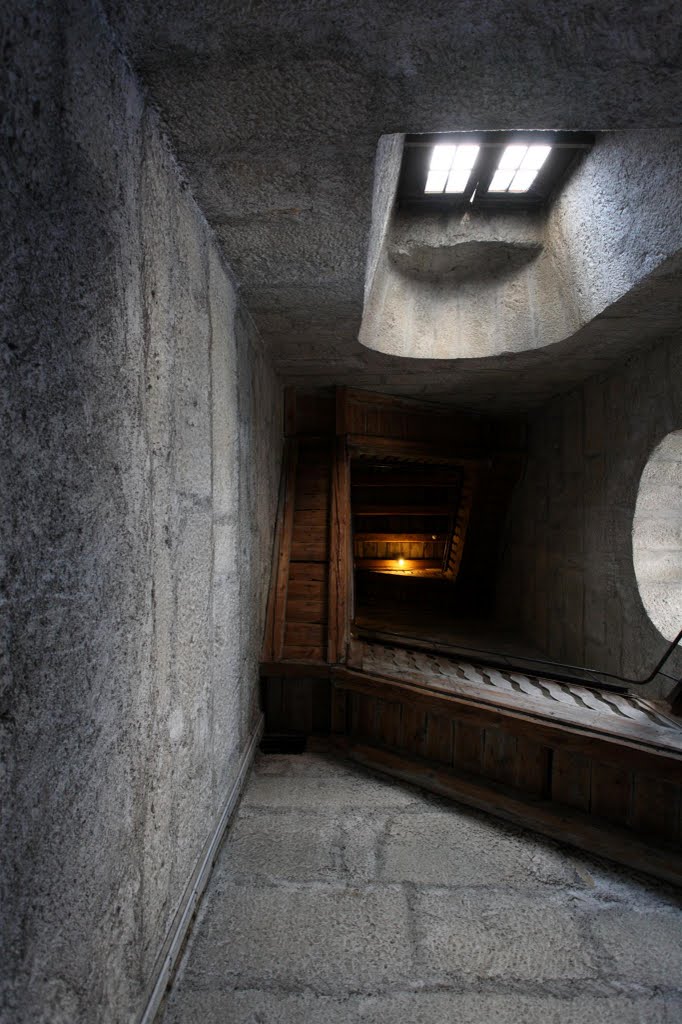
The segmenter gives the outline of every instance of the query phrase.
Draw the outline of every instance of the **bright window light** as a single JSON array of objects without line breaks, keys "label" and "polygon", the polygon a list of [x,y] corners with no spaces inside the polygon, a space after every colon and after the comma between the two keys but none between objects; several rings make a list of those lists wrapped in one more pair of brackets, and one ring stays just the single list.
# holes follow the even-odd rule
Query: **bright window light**
[{"label": "bright window light", "polygon": [[448,178],[448,170],[430,170],[428,174],[425,189],[425,193],[442,193]]},{"label": "bright window light", "polygon": [[436,145],[433,149],[425,189],[426,194],[442,193],[453,194],[464,193],[478,155],[480,146],[471,144],[455,145]]},{"label": "bright window light", "polygon": [[543,145],[509,145],[504,150],[488,190],[490,192],[501,192],[522,193],[528,191],[551,151],[551,146]]},{"label": "bright window light", "polygon": [[433,150],[430,165],[430,170],[440,170],[449,171],[451,167],[457,150],[457,146],[451,145],[436,145]]}]

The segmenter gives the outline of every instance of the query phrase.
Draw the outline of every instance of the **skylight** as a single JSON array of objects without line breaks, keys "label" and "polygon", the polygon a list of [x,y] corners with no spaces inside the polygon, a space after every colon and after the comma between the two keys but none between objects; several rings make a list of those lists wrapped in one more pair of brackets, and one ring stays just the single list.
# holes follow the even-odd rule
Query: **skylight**
[{"label": "skylight", "polygon": [[519,145],[513,144],[506,147],[500,159],[497,169],[489,186],[489,191],[498,193],[507,191],[517,193],[527,192],[535,180],[539,171],[548,157],[552,147],[547,145]]},{"label": "skylight", "polygon": [[396,198],[400,208],[452,210],[457,209],[537,209],[552,199],[562,182],[583,152],[591,148],[595,137],[586,133],[546,129],[523,130],[519,129],[416,134],[405,136],[401,168]]},{"label": "skylight", "polygon": [[462,144],[458,145],[437,145],[433,147],[425,188],[425,194],[452,194],[463,193],[466,189],[470,176],[478,155],[480,146],[471,144]]}]

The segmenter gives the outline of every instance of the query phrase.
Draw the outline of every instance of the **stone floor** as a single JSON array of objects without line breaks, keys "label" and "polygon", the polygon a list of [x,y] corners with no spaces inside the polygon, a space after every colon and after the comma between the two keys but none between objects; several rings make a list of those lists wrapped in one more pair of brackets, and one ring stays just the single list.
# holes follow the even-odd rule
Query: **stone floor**
[{"label": "stone floor", "polygon": [[682,1022],[682,894],[485,816],[320,755],[259,757],[215,868],[165,1012],[164,1024],[485,1024],[645,1024]]}]

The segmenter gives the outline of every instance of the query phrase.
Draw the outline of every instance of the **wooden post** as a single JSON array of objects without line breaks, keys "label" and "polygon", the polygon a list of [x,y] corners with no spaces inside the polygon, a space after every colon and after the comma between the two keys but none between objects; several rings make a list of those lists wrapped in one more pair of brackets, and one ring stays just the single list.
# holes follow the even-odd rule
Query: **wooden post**
[{"label": "wooden post", "polygon": [[328,661],[333,664],[345,662],[349,637],[351,606],[350,595],[352,564],[351,549],[350,462],[344,436],[339,436],[334,440],[335,447],[333,455],[331,501],[328,624]]},{"label": "wooden post", "polygon": [[278,524],[275,562],[269,598],[265,641],[263,661],[276,661],[282,658],[283,649],[291,546],[294,518],[297,457],[297,441],[288,438],[285,445],[283,475],[284,481],[278,516]]}]

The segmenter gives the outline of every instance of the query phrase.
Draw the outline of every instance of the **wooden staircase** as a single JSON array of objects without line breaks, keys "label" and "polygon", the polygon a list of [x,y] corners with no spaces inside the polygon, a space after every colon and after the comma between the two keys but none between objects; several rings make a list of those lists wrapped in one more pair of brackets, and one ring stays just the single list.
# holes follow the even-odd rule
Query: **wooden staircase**
[{"label": "wooden staircase", "polygon": [[[381,397],[377,419],[371,422],[361,397],[338,399],[335,412],[308,413],[304,432],[291,412],[278,520],[278,532],[261,673],[267,736],[323,746],[337,754],[673,882],[682,885],[682,722],[670,709],[615,688],[607,689],[467,661],[444,649],[423,650],[424,644],[405,637],[387,642],[352,634],[352,540],[350,526],[350,451],[399,450],[412,460],[425,443],[409,439],[410,413]],[[363,426],[374,421],[378,430],[400,429],[399,440],[341,433],[349,424],[354,402],[361,410]],[[419,429],[428,421],[420,412]]]}]

